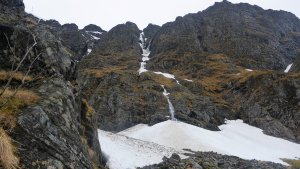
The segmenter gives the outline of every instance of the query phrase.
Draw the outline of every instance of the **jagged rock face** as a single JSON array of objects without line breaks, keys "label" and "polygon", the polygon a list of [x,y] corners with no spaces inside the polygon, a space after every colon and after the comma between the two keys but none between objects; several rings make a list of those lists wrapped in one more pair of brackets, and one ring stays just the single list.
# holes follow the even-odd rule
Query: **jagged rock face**
[{"label": "jagged rock face", "polygon": [[79,132],[80,123],[77,119],[81,118],[75,100],[75,98],[71,84],[66,83],[60,79],[54,79],[42,84],[38,90],[41,97],[45,98],[35,106],[26,109],[18,116],[18,128],[15,134],[15,138],[21,145],[19,153],[24,168],[47,168],[51,167],[56,168],[92,168],[92,164],[89,158],[86,145],[81,142],[81,136]]},{"label": "jagged rock face", "polygon": [[13,55],[8,45],[8,40],[13,48],[15,46],[15,56],[22,57],[26,53],[28,48],[34,43],[33,34],[36,38],[37,44],[29,53],[19,71],[25,74],[29,68],[32,61],[36,58],[36,61],[31,66],[30,76],[33,80],[27,83],[22,87],[27,90],[34,91],[39,95],[40,99],[36,104],[25,108],[16,113],[17,127],[13,131],[9,133],[12,138],[17,141],[16,145],[21,147],[19,153],[22,168],[91,168],[100,166],[101,156],[101,150],[98,140],[95,113],[88,113],[82,102],[82,98],[76,87],[66,80],[73,76],[75,68],[73,54],[72,50],[65,46],[60,40],[60,36],[46,25],[42,23],[38,23],[36,18],[21,11],[0,4],[0,28],[1,32],[0,39],[0,51],[1,71],[10,71],[13,63],[12,59]]},{"label": "jagged rock face", "polygon": [[176,54],[181,56],[185,53],[209,52],[210,53],[223,53],[229,56],[235,62],[239,65],[250,68],[272,69],[281,70],[285,68],[290,63],[295,59],[297,50],[300,46],[299,40],[300,24],[300,20],[294,15],[288,12],[267,10],[266,11],[259,7],[246,4],[232,4],[229,2],[226,1],[218,3],[202,12],[195,14],[190,14],[183,17],[178,17],[175,22],[165,24],[157,33],[153,40],[152,47],[152,57],[158,57],[150,62],[152,68],[169,69],[166,65],[162,65],[158,60],[165,59],[171,59],[168,52],[176,52]]},{"label": "jagged rock face", "polygon": [[95,109],[99,117],[98,120],[98,124],[99,128],[111,131],[119,131],[140,123],[151,123],[153,124],[163,120],[166,120],[168,115],[168,104],[162,93],[163,91],[160,85],[149,78],[149,76],[145,75],[138,76],[139,60],[141,57],[141,51],[138,43],[140,31],[135,24],[128,22],[128,23],[116,26],[112,29],[100,39],[92,53],[80,62],[78,70],[78,81],[86,98],[89,98],[91,104]]},{"label": "jagged rock face", "polygon": [[140,50],[138,43],[139,35],[140,30],[138,28],[135,24],[128,22],[126,24],[122,24],[117,26],[113,28],[99,40],[94,49],[92,53],[82,62],[81,66],[84,70],[84,68],[91,68],[89,69],[98,68],[102,68],[107,67],[122,66],[127,67],[127,70],[137,70],[139,66]]},{"label": "jagged rock face", "polygon": [[236,83],[232,86],[236,99],[229,99],[232,104],[238,106],[236,117],[242,119],[249,124],[256,126],[264,130],[264,133],[300,143],[299,121],[300,115],[300,104],[299,106],[300,98],[300,78],[299,74],[294,74],[288,75],[269,72],[263,72],[263,73],[256,75],[255,74],[246,81],[242,83]]},{"label": "jagged rock face", "polygon": [[75,24],[64,24],[66,25],[62,25],[62,30],[59,34],[62,39],[63,44],[73,51],[77,57],[77,58],[82,56],[86,54],[87,50],[87,44],[88,46],[87,40],[82,34],[79,30],[77,25]]},{"label": "jagged rock face", "polygon": [[144,34],[146,39],[145,40],[145,44],[147,48],[150,43],[152,39],[156,33],[160,28],[160,26],[152,24],[150,24],[144,29],[143,30]]},{"label": "jagged rock face", "polygon": [[1,0],[0,3],[7,6],[12,7],[19,7],[24,8],[24,5],[23,0]]},{"label": "jagged rock face", "polygon": [[101,39],[98,43],[96,51],[103,53],[113,53],[127,51],[127,50],[132,48],[135,50],[139,51],[138,44],[137,44],[139,37],[139,35],[140,31],[136,25],[136,24],[129,22],[125,24],[118,25],[110,30],[106,36]]}]

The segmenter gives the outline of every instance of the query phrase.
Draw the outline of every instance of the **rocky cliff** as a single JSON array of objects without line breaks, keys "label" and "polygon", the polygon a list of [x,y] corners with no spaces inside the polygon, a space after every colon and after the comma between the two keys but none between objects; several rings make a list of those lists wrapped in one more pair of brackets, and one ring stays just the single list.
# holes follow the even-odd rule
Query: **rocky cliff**
[{"label": "rocky cliff", "polygon": [[[97,135],[96,126],[97,117],[87,101],[82,96],[72,78],[75,71],[76,58],[81,57],[86,50],[86,40],[79,41],[78,44],[71,44],[68,36],[80,34],[71,31],[67,26],[62,27],[66,29],[55,28],[24,12],[24,6],[22,1],[0,1],[1,14],[0,15],[0,47],[1,73],[0,126],[11,137],[7,139],[15,141],[4,142],[1,135],[1,145],[5,143],[5,147],[1,147],[1,153],[10,153],[13,160],[5,159],[8,154],[1,154],[1,159],[0,167],[9,168],[13,168],[18,165],[23,168],[100,168],[102,159],[101,151]],[[56,29],[62,31],[60,32],[54,31]],[[16,148],[9,149],[12,146]]]}]

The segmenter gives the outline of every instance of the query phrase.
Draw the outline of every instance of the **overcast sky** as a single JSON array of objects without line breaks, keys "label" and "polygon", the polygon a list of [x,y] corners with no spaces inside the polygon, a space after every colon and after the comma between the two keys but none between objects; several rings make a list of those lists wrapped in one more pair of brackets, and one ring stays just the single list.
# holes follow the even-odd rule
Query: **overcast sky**
[{"label": "overcast sky", "polygon": [[[183,16],[189,13],[195,13],[203,10],[217,2],[221,1],[223,0],[146,0],[72,0],[24,0],[26,7],[26,11],[33,14],[38,17],[44,19],[53,19],[58,20],[61,24],[68,23],[76,23],[81,28],[91,23],[98,25],[104,30],[108,30],[118,24],[124,23],[127,21],[131,21],[137,24],[140,29],[145,28],[150,23],[161,25],[170,21],[174,21],[177,16]],[[300,0],[228,0],[234,3],[245,2],[258,5],[265,9],[285,10],[294,13],[300,18]]]}]

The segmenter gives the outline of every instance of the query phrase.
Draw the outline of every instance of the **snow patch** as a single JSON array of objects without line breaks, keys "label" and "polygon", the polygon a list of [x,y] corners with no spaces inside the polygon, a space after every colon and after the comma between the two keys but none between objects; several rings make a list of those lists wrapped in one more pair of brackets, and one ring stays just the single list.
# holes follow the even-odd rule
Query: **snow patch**
[{"label": "snow patch", "polygon": [[254,70],[250,69],[244,69],[247,71],[252,72]]},{"label": "snow patch", "polygon": [[256,159],[256,160],[269,161],[287,165],[281,160],[282,158],[295,159],[300,158],[300,145],[286,140],[270,136],[264,134],[261,129],[246,124],[241,120],[226,121],[226,124],[219,126],[221,131],[212,131],[178,121],[173,121],[169,120],[152,126],[140,125],[133,127],[119,133],[120,134],[145,141],[152,142],[163,146],[167,146],[176,149],[181,149],[185,148],[197,151],[213,151],[222,154],[237,156],[238,157],[249,160]]},{"label": "snow patch", "polygon": [[[169,157],[174,153],[183,154],[183,151],[168,147],[159,145],[155,143],[140,140],[124,136],[119,134],[115,134],[108,132],[103,131],[98,129],[98,135],[100,142],[102,152],[105,154],[108,160],[107,165],[112,169],[135,169],[135,168],[158,163],[162,162],[162,159],[164,156]],[[186,156],[181,155],[182,159]]]},{"label": "snow patch", "polygon": [[290,70],[293,64],[294,63],[290,64],[289,64],[285,70],[284,73],[288,73]]},{"label": "snow patch", "polygon": [[103,32],[95,31],[86,31],[86,33],[90,33],[97,34],[101,35]]},{"label": "snow patch", "polygon": [[101,39],[100,38],[93,35],[90,35],[93,39],[97,40]]},{"label": "snow patch", "polygon": [[92,49],[88,49],[87,51],[87,55],[89,55],[92,51]]},{"label": "snow patch", "polygon": [[175,75],[174,75],[167,73],[157,72],[153,72],[156,74],[162,75],[167,78],[171,79],[175,79]]},{"label": "snow patch", "polygon": [[189,82],[193,82],[193,80],[185,79],[184,80]]}]

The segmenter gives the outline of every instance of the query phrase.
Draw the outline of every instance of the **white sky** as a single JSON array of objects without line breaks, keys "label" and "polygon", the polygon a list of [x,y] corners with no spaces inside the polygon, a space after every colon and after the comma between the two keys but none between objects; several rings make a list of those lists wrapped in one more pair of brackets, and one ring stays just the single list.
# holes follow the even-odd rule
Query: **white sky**
[{"label": "white sky", "polygon": [[[131,21],[137,24],[140,29],[145,28],[150,23],[161,25],[167,22],[172,21],[178,16],[183,16],[189,13],[195,13],[203,10],[217,2],[221,1],[223,0],[146,0],[71,0],[24,0],[26,7],[26,11],[35,15],[43,19],[53,19],[58,20],[61,24],[68,23],[76,23],[81,28],[92,23],[98,25],[104,30],[108,30],[118,24],[124,23],[127,21]],[[265,9],[285,10],[294,13],[300,18],[300,0],[228,0],[234,3],[245,2],[258,5]]]}]

